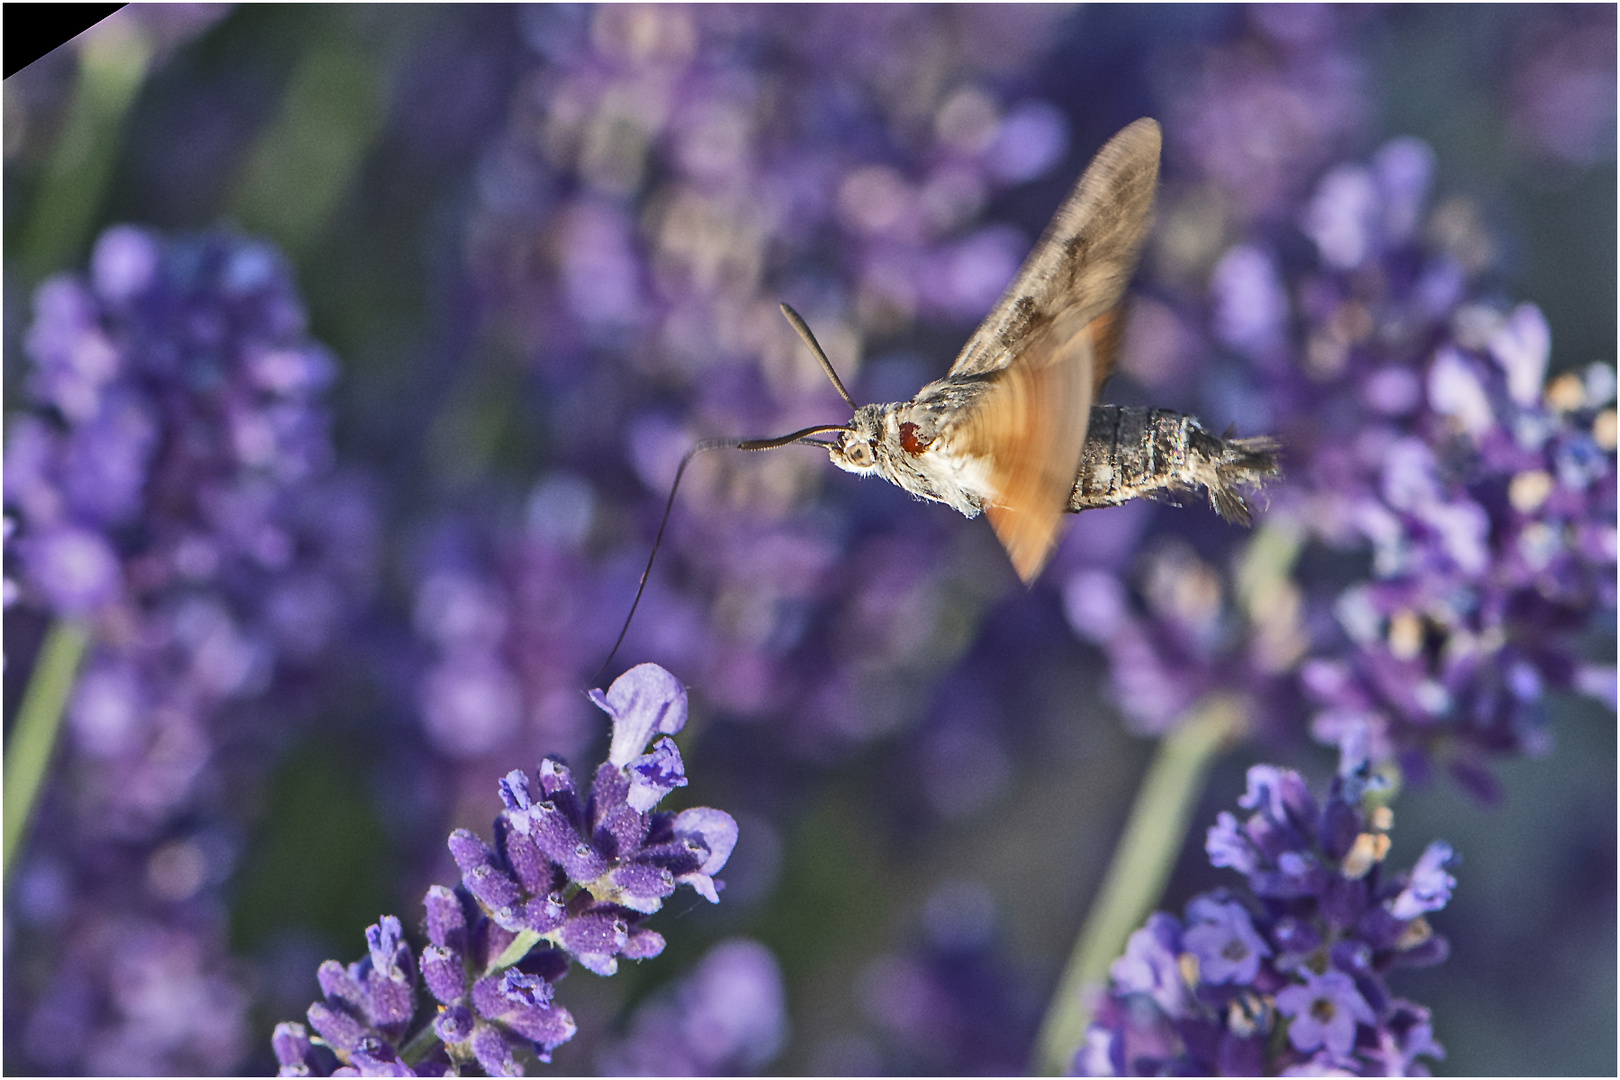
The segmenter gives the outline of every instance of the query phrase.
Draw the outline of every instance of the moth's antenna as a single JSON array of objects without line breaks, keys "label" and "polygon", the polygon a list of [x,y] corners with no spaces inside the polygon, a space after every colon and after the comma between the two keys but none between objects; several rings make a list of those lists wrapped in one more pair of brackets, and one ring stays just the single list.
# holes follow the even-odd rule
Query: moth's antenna
[{"label": "moth's antenna", "polygon": [[610,653],[590,681],[595,682],[609,667],[624,639],[641,599],[670,516],[678,488],[687,467],[697,454],[712,450],[728,448],[749,451],[768,450],[800,442],[824,446],[829,444],[809,437],[824,432],[847,430],[844,425],[816,425],[781,437],[757,439],[716,438],[698,442],[684,454],[677,470],[649,559],[641,577],[633,603]]},{"label": "moth's antenna", "polygon": [[808,346],[839,393],[854,412],[859,408],[845,388],[827,356],[820,346],[804,319],[787,303],[781,302],[779,306],[786,319]]}]

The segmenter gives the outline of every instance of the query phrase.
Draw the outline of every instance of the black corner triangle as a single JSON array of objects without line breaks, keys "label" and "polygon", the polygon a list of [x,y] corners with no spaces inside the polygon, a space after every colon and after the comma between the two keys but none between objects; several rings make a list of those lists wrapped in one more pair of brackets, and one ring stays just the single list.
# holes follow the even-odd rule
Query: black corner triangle
[{"label": "black corner triangle", "polygon": [[0,8],[0,16],[3,20],[4,52],[4,74],[7,78],[70,40],[124,6],[120,3],[9,3]]}]

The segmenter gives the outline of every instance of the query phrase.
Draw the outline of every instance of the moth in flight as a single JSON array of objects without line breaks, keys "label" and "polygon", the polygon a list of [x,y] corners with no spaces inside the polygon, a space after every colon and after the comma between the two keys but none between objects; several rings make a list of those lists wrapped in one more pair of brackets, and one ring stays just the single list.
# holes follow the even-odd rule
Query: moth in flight
[{"label": "moth in flight", "polygon": [[[1031,582],[1045,565],[1059,537],[1065,514],[1165,491],[1207,490],[1213,507],[1228,520],[1248,524],[1250,512],[1238,486],[1257,486],[1277,472],[1275,441],[1265,438],[1228,440],[1209,435],[1194,418],[1163,410],[1095,406],[1096,394],[1111,371],[1123,321],[1119,307],[1149,228],[1157,185],[1161,140],[1159,123],[1145,117],[1122,129],[1098,152],[989,316],[972,335],[944,378],[924,386],[910,402],[856,406],[839,385],[855,414],[827,447],[833,464],[852,473],[880,476],[922,498],[945,503],[971,518],[984,511],[1022,581]],[[809,342],[808,330],[789,308],[788,318]]]},{"label": "moth in flight", "polygon": [[856,405],[802,318],[785,303],[781,308],[855,414],[847,424],[817,426],[774,439],[713,439],[695,445],[681,462],[665,513],[665,523],[681,474],[694,455],[713,448],[764,450],[799,442],[824,446],[834,465],[852,473],[879,476],[923,499],[944,503],[971,518],[984,512],[1024,583],[1032,582],[1051,557],[1066,514],[1149,496],[1206,491],[1212,507],[1226,520],[1248,525],[1251,513],[1240,488],[1258,487],[1278,473],[1276,441],[1265,437],[1230,439],[1212,435],[1193,417],[1167,410],[1096,405],[1098,390],[1111,372],[1123,324],[1120,306],[1151,223],[1158,179],[1162,132],[1157,121],[1143,117],[1118,132],[1097,153],[988,317],[969,339],[944,378],[926,385],[908,402]]}]

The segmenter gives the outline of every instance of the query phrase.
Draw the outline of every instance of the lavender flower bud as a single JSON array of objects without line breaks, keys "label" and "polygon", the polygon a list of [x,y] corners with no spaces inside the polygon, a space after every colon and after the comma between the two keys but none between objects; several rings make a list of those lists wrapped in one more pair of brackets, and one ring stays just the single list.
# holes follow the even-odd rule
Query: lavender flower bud
[{"label": "lavender flower bud", "polygon": [[277,1025],[272,1036],[272,1047],[279,1065],[278,1076],[305,1076],[316,1075],[319,1068],[315,1056],[315,1049],[304,1025],[294,1022],[282,1022]]},{"label": "lavender flower bud", "polygon": [[421,962],[423,977],[429,991],[443,1005],[453,1005],[460,1001],[466,990],[466,973],[460,957],[448,949],[435,945],[430,945],[423,950]]},{"label": "lavender flower bud", "polygon": [[456,954],[464,954],[467,947],[466,932],[467,927],[466,914],[456,893],[443,886],[435,885],[430,887],[424,899],[426,914],[426,928],[430,941]]},{"label": "lavender flower bud", "polygon": [[473,1033],[469,1045],[479,1065],[490,1077],[509,1077],[523,1075],[514,1059],[506,1036],[496,1028],[486,1025],[479,1025]]}]

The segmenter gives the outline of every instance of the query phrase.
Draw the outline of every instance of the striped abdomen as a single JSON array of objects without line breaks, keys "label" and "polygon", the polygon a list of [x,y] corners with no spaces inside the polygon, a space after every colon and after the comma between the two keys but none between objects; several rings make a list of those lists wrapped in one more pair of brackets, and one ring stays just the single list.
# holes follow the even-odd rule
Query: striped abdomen
[{"label": "striped abdomen", "polygon": [[1121,504],[1139,497],[1187,495],[1205,488],[1212,508],[1229,522],[1250,525],[1250,509],[1239,486],[1259,487],[1279,473],[1276,441],[1266,437],[1227,439],[1209,434],[1195,417],[1166,410],[1120,406],[1092,406],[1080,470],[1068,504],[1071,512]]}]

